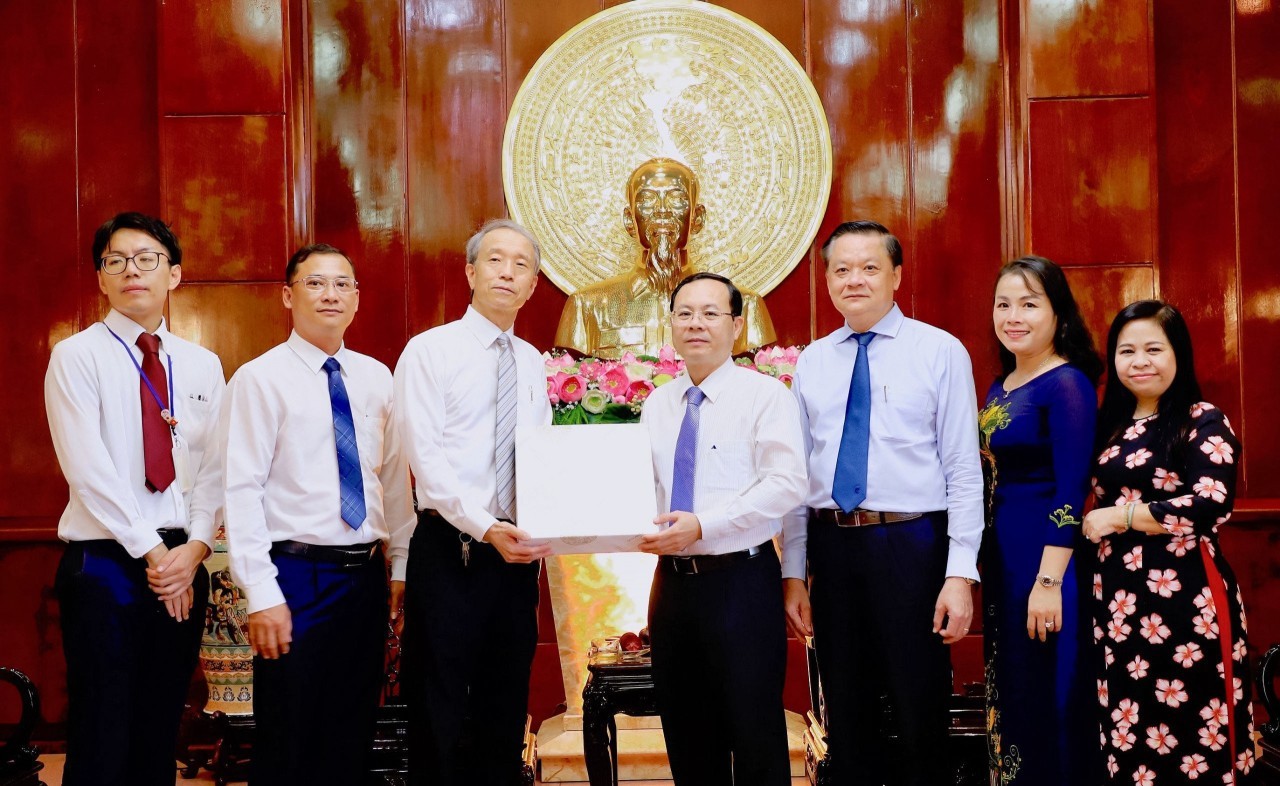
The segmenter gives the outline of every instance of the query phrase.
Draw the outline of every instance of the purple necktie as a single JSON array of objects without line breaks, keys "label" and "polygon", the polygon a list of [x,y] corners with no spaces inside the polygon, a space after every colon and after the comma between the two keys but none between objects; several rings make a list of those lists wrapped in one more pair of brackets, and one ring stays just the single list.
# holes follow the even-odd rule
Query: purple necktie
[{"label": "purple necktie", "polygon": [[700,407],[706,396],[697,386],[691,386],[686,393],[686,410],[675,447],[673,478],[670,505],[671,512],[679,511],[694,512],[694,487],[696,472],[696,459],[700,413]]}]

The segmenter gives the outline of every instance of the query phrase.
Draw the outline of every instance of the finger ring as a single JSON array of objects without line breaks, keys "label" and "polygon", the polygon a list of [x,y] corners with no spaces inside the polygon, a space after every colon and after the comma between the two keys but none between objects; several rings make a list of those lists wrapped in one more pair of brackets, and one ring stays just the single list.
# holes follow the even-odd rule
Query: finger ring
[{"label": "finger ring", "polygon": [[1054,625],[1053,621],[1046,621],[1043,626],[1047,629],[1051,629],[1055,626]]}]

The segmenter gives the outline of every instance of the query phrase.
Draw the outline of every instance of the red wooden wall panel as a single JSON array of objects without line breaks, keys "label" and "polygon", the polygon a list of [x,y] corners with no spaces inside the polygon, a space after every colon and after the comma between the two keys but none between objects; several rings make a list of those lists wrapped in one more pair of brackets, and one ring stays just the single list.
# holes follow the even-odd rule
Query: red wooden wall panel
[{"label": "red wooden wall panel", "polygon": [[[819,236],[819,244],[840,222],[856,219],[874,219],[885,225],[903,241],[907,261],[899,298],[908,314],[913,273],[908,182],[910,178],[906,4],[895,0],[871,0],[865,3],[813,3],[809,8],[811,75],[828,115],[833,145],[833,180],[831,196]],[[828,297],[820,258],[813,271],[815,336],[826,335],[843,321]]]},{"label": "red wooden wall panel", "polygon": [[3,413],[4,439],[0,449],[0,527],[6,517],[57,516],[66,501],[66,486],[58,472],[43,409],[43,377],[52,344],[78,330],[78,290],[91,256],[78,242],[79,226],[77,210],[75,24],[71,4],[0,3],[0,82],[5,103],[0,119],[0,224],[11,250],[5,272],[16,311],[8,320],[8,331],[23,331],[0,342],[0,366],[4,371]]},{"label": "red wooden wall panel", "polygon": [[[406,313],[408,294],[405,287],[408,234],[406,202],[408,159],[405,145],[404,48],[400,0],[313,0],[309,7],[311,68],[310,95],[312,226],[313,241],[335,244],[352,256],[360,286],[361,309],[346,338],[348,345],[393,366],[408,338]],[[277,276],[283,277],[284,259],[280,259]]]},{"label": "red wooden wall panel", "polygon": [[1280,385],[1280,275],[1275,238],[1276,217],[1280,214],[1280,157],[1277,153],[1277,142],[1280,138],[1280,97],[1276,96],[1280,79],[1280,58],[1276,54],[1276,42],[1280,40],[1280,3],[1237,3],[1235,20],[1238,177],[1239,284],[1243,420],[1247,490],[1252,497],[1280,497],[1280,419],[1276,412],[1275,391]]},{"label": "red wooden wall panel", "polygon": [[[469,297],[464,271],[464,242],[487,219],[505,216],[500,159],[506,104],[503,76],[504,49],[501,0],[404,0],[406,57],[405,72],[408,117],[407,136],[408,150],[409,271],[406,280],[410,335],[461,316]],[[522,335],[530,336],[527,311],[518,329]]]},{"label": "red wooden wall panel", "polygon": [[282,113],[285,107],[284,79],[285,67],[284,0],[165,0],[161,6],[159,37],[161,111],[167,114],[253,114]]},{"label": "red wooden wall panel", "polygon": [[1064,264],[1147,262],[1153,261],[1156,226],[1153,173],[1155,149],[1154,102],[1147,98],[1061,101],[1035,101],[1030,105],[1030,179],[1031,189],[1030,244],[1034,252]]},{"label": "red wooden wall panel", "polygon": [[161,168],[163,212],[184,244],[184,278],[191,281],[281,280],[289,251],[287,228],[288,217],[285,119],[280,115],[231,115],[219,116],[164,117],[161,123]]},{"label": "red wooden wall panel", "polygon": [[287,339],[291,328],[289,313],[282,303],[282,282],[264,283],[189,283],[181,285],[170,297],[170,326],[175,333],[212,351],[221,358],[225,376],[229,379],[240,366]]},{"label": "red wooden wall panel", "polygon": [[910,302],[917,317],[951,332],[966,344],[974,364],[976,386],[982,391],[999,370],[990,311],[995,272],[1003,261],[1001,227],[1002,199],[999,186],[1000,92],[997,0],[968,3],[920,3],[914,6],[910,29],[911,71],[911,190],[914,237],[910,264],[915,273]]},{"label": "red wooden wall panel", "polygon": [[1197,371],[1206,398],[1224,410],[1234,424],[1241,424],[1241,373],[1239,337],[1239,312],[1236,229],[1232,51],[1232,10],[1229,5],[1206,3],[1157,3],[1154,8],[1157,98],[1160,296],[1177,305],[1187,319],[1196,351]]},{"label": "red wooden wall panel", "polygon": [[1148,0],[1027,0],[1025,7],[1026,44],[1029,58],[1029,96],[1038,97],[1132,94],[1146,94],[1150,89],[1149,52],[1150,42]]},{"label": "red wooden wall panel", "polygon": [[1111,320],[1118,311],[1130,302],[1155,297],[1155,275],[1151,265],[1109,265],[1107,266],[1067,267],[1064,271],[1085,322],[1093,335],[1095,346],[1100,353],[1105,353],[1107,332]]}]

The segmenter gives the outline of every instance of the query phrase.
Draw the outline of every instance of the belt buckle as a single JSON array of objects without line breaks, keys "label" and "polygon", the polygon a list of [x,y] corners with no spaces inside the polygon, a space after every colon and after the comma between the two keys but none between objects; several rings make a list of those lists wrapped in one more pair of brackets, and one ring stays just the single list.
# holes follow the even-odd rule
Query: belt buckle
[{"label": "belt buckle", "polygon": [[699,572],[696,556],[682,556],[672,555],[671,559],[674,570],[677,574],[690,575],[697,575]]},{"label": "belt buckle", "polygon": [[852,528],[862,526],[862,523],[858,509],[847,513],[837,508],[834,511],[834,517],[837,527],[846,528]]}]

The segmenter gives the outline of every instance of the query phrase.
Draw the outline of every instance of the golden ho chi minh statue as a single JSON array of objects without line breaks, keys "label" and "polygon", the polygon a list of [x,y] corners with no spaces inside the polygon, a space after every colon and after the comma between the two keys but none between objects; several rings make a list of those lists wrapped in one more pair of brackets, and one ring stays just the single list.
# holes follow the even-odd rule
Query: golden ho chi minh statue
[{"label": "golden ho chi minh statue", "polygon": [[[640,243],[634,268],[571,294],[562,313],[555,341],[556,345],[589,355],[615,359],[628,351],[656,356],[662,347],[671,343],[669,298],[679,280],[700,269],[688,256],[687,247],[690,237],[703,229],[706,219],[706,207],[698,202],[699,188],[697,177],[687,165],[669,158],[655,158],[641,164],[630,176],[626,189],[627,205],[622,212],[622,222],[628,234]],[[776,336],[767,308],[759,295],[743,291],[745,327],[733,349],[736,354],[773,342]]]}]

